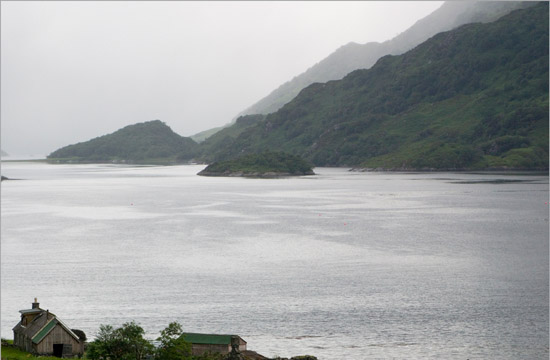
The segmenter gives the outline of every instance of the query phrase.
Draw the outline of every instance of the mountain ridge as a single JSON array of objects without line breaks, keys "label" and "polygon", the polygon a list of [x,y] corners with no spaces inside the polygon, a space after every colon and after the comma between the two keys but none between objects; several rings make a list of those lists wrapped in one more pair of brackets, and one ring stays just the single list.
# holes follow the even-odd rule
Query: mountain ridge
[{"label": "mountain ridge", "polygon": [[[272,114],[242,116],[232,125],[199,144],[185,137],[186,148],[182,144],[182,138],[158,120],[149,122],[148,130],[154,134],[153,141],[142,132],[140,136],[146,146],[136,148],[128,128],[138,128],[138,124],[126,127],[112,134],[63,148],[51,154],[48,158],[81,159],[88,161],[145,161],[159,157],[158,146],[172,144],[161,155],[172,163],[192,159],[207,162],[229,160],[246,154],[276,151],[299,156],[317,166],[339,166],[407,170],[522,169],[548,169],[548,3],[544,2],[521,10],[516,10],[494,22],[467,24],[450,31],[439,33],[406,53],[381,57],[372,68],[352,71],[342,79],[312,84],[301,90],[296,97]],[[128,151],[139,154],[138,158],[130,158]],[[126,140],[112,135],[126,133]],[[151,147],[156,151],[147,155]]]},{"label": "mountain ridge", "polygon": [[366,167],[459,169],[466,168],[548,168],[548,3],[543,3],[534,8],[515,11],[495,22],[464,25],[454,30],[438,34],[403,55],[382,57],[371,69],[353,71],[340,80],[312,84],[304,89],[290,102],[255,125],[243,131],[224,151],[227,157],[250,152],[271,151],[284,151],[301,156],[319,166],[362,166]]},{"label": "mountain ridge", "polygon": [[526,2],[496,2],[492,1],[466,2],[454,2],[445,2],[441,7],[422,19],[418,20],[413,26],[391,39],[381,43],[377,42],[369,42],[362,44],[351,42],[342,46],[325,58],[294,78],[278,87],[265,97],[241,112],[237,116],[253,114],[267,114],[277,110],[297,95],[301,89],[315,82],[324,82],[341,79],[350,72],[359,69],[368,69],[381,57],[387,55],[399,55],[413,48],[437,33],[449,30],[464,24],[474,22],[490,22],[515,9],[533,5]]}]

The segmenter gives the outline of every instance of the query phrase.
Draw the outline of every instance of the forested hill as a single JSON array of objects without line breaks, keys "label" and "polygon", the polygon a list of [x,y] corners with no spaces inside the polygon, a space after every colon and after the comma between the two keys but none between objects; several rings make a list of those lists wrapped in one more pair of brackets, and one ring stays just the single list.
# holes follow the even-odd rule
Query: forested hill
[{"label": "forested hill", "polygon": [[515,11],[494,22],[470,24],[448,32],[440,33],[403,55],[382,57],[371,69],[354,71],[341,80],[309,86],[287,105],[241,133],[237,138],[216,151],[228,158],[245,153],[272,151],[284,151],[301,156],[319,166],[335,165],[412,169],[419,168],[454,169],[465,168],[548,168],[548,3],[541,3],[529,8]]},{"label": "forested hill", "polygon": [[305,87],[316,82],[324,82],[341,79],[350,72],[359,69],[367,69],[374,65],[379,58],[386,55],[400,55],[440,32],[447,31],[468,23],[493,21],[515,9],[531,6],[534,3],[523,1],[447,1],[438,9],[416,23],[408,29],[394,38],[381,43],[371,42],[363,44],[351,43],[344,45],[303,73],[283,84],[268,95],[239,114],[266,114],[276,111],[295,97]]},{"label": "forested hill", "polygon": [[182,162],[193,158],[198,145],[192,140],[174,133],[168,126],[159,120],[145,122],[127,126],[111,134],[106,135],[84,142],[64,147],[53,152],[48,156],[48,160],[63,162],[116,162],[139,163],[161,163]]}]

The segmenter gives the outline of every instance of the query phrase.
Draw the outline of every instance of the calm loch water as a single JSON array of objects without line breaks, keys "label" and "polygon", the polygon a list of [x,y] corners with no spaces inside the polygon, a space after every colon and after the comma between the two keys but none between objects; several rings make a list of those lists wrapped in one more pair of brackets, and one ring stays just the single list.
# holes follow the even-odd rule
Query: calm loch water
[{"label": "calm loch water", "polygon": [[171,321],[179,321],[186,331],[241,334],[249,348],[267,356],[315,355],[320,359],[547,359],[549,355],[549,286],[548,176],[535,174],[397,173],[354,173],[341,169],[317,168],[318,176],[287,179],[204,178],[195,175],[203,166],[145,167],[95,165],[51,165],[36,163],[2,163],[2,175],[25,180],[1,182],[1,336],[12,339],[11,329],[18,321],[19,310],[28,307],[34,298],[72,327],[84,330],[92,338],[101,324],[119,325],[136,320],[152,339]]}]

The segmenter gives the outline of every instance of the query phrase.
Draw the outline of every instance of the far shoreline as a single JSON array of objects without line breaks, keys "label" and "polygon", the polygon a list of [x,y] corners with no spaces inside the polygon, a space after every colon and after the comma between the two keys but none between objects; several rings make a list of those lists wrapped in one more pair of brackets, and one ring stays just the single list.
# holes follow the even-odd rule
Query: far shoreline
[{"label": "far shoreline", "polygon": [[[491,174],[514,175],[550,175],[550,169],[537,168],[533,169],[517,168],[501,168],[465,169],[451,168],[444,169],[428,168],[415,169],[413,168],[377,168],[344,166],[319,166],[313,168],[346,169],[350,172],[361,173],[406,173],[410,174],[415,173],[427,174],[428,173],[454,173],[477,174]],[[31,159],[27,158],[15,159],[9,159],[1,158],[0,163],[44,163],[54,165],[116,165],[139,166],[161,166],[202,165],[206,166],[209,164],[193,163],[185,162],[181,163],[155,162],[122,162],[118,161],[104,162],[83,161],[79,162],[63,161],[57,161],[44,158]],[[227,175],[209,175],[202,176],[213,177],[239,177],[266,178],[289,177],[284,175],[267,176]]]},{"label": "far shoreline", "polygon": [[348,170],[349,172],[366,173],[406,173],[410,174],[417,173],[421,174],[438,173],[453,173],[476,174],[491,174],[514,175],[523,175],[521,174],[532,175],[536,174],[545,175],[549,175],[549,169],[545,169],[537,168],[533,169],[513,168],[496,168],[474,169],[398,169],[400,168],[392,169],[370,168],[355,168],[353,167]]},{"label": "far shoreline", "polygon": [[42,162],[46,163],[49,161],[46,159],[6,159],[2,158],[0,160],[2,163],[21,162]]}]

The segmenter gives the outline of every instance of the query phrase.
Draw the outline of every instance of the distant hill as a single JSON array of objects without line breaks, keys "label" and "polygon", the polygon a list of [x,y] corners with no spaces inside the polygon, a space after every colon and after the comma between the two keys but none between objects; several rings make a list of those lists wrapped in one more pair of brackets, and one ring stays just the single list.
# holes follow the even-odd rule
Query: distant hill
[{"label": "distant hill", "polygon": [[190,136],[191,139],[198,143],[199,143],[205,140],[214,134],[218,132],[231,125],[232,124],[227,124],[227,125],[209,129]]},{"label": "distant hill", "polygon": [[64,147],[53,152],[47,157],[50,161],[67,162],[90,162],[94,163],[109,162],[134,163],[165,163],[184,162],[193,158],[198,145],[192,140],[174,133],[168,126],[159,120],[145,122],[127,126],[111,134],[98,137],[88,141]]},{"label": "distant hill", "polygon": [[200,143],[199,152],[201,160],[208,163],[221,159],[226,158],[225,149],[233,144],[236,138],[243,132],[250,127],[265,119],[265,115],[258,114],[256,115],[247,115],[239,117],[232,126],[227,126],[206,139],[204,142]]},{"label": "distant hill", "polygon": [[239,114],[239,116],[249,114],[266,114],[274,112],[290,101],[303,89],[313,83],[341,79],[350,72],[359,69],[367,69],[374,65],[379,58],[386,55],[399,55],[413,48],[437,33],[450,30],[464,24],[476,22],[491,22],[515,9],[528,7],[534,4],[529,2],[505,1],[451,1],[445,3],[437,10],[417,22],[407,30],[394,38],[383,43],[371,42],[364,44],[350,43],[341,47],[324,59],[293,79],[283,84],[268,95]]},{"label": "distant hill", "polygon": [[[259,114],[254,114],[250,115],[245,115],[238,118],[232,123],[224,126],[211,129],[196,134],[190,137],[198,143],[208,140],[208,144],[204,147],[207,149],[210,148],[213,144],[223,140],[226,137],[235,138],[240,132],[253,124],[258,121],[262,120],[266,116]],[[230,126],[235,125],[237,126]]]},{"label": "distant hill", "polygon": [[548,168],[548,3],[541,3],[523,10],[517,10],[494,22],[464,25],[454,30],[438,34],[403,55],[382,57],[370,70],[356,70],[340,80],[313,84],[303,90],[290,102],[258,123],[246,129],[229,144],[210,149],[210,153],[222,154],[226,159],[246,153],[258,153],[266,150],[282,151],[301,156],[317,165],[352,166],[415,169]]}]

